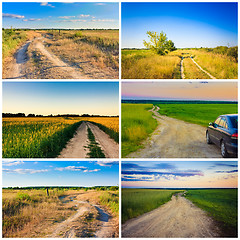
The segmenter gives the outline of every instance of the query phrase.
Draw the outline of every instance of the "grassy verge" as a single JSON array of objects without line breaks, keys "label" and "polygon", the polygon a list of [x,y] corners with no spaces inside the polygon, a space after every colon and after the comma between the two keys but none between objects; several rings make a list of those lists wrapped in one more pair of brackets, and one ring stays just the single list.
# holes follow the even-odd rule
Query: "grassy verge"
[{"label": "grassy verge", "polygon": [[228,114],[237,113],[238,111],[238,105],[236,104],[157,104],[160,108],[159,113],[162,115],[164,115],[182,120],[188,122],[201,125],[203,126],[207,126],[209,122],[211,122],[215,121],[218,116],[222,114]]},{"label": "grassy verge", "polygon": [[141,215],[152,210],[157,208],[163,204],[169,201],[174,193],[181,192],[181,190],[164,190],[142,189],[122,189],[122,223],[126,222],[127,220]]},{"label": "grassy verge", "polygon": [[238,217],[238,196],[238,189],[209,189],[207,190],[190,190],[186,192],[186,197],[196,205],[209,213],[209,215],[222,224],[223,228],[226,232],[224,233],[235,236],[237,235]]},{"label": "grassy verge", "polygon": [[11,123],[13,124],[6,123],[3,127],[3,158],[53,158],[57,157],[66,144],[73,136],[77,129],[80,125],[81,121],[73,124],[69,124],[58,122],[31,122],[29,123]]},{"label": "grassy verge", "polygon": [[112,192],[104,192],[100,197],[100,202],[101,204],[106,206],[110,208],[111,212],[115,215],[118,216],[119,210],[119,191],[116,191]]},{"label": "grassy verge", "polygon": [[99,123],[94,122],[92,121],[87,121],[90,122],[97,126],[103,131],[109,135],[111,139],[112,138],[116,143],[119,143],[119,132],[114,131],[114,130],[107,127]]},{"label": "grassy verge", "polygon": [[144,140],[156,129],[157,125],[157,121],[153,118],[152,117],[152,113],[147,110],[153,109],[152,108],[153,104],[122,104],[122,157],[126,157],[129,153],[136,151],[137,149],[141,147],[141,142]]},{"label": "grassy verge", "polygon": [[45,229],[51,224],[62,221],[72,214],[74,208],[65,208],[61,207],[61,203],[58,197],[63,192],[56,190],[58,189],[49,190],[49,196],[47,196],[46,190],[3,190],[2,211],[2,231],[3,237],[32,237],[36,236],[40,237],[44,237],[44,233],[41,231],[38,232],[39,228],[43,227],[43,221],[48,219]]},{"label": "grassy verge", "polygon": [[89,150],[88,156],[91,158],[105,158],[105,157],[104,153],[103,153],[101,148],[99,147],[97,142],[95,141],[95,137],[90,128],[88,128],[88,138],[90,142],[88,146]]}]

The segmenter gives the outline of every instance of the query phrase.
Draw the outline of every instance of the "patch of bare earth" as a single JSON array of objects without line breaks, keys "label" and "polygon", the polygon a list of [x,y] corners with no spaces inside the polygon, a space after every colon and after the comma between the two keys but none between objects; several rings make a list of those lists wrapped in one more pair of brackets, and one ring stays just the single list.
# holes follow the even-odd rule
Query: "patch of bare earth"
[{"label": "patch of bare earth", "polygon": [[154,210],[136,218],[128,220],[122,227],[122,237],[135,238],[141,237],[142,238],[208,238],[219,237],[221,233],[213,219],[208,216],[206,212],[197,207],[184,197],[180,194],[172,197],[171,201]]},{"label": "patch of bare earth", "polygon": [[160,115],[158,112],[159,108],[154,106],[152,110],[154,118],[158,121],[159,125],[150,137],[143,143],[143,147],[135,152],[129,154],[127,157],[132,158],[221,158],[220,150],[214,145],[208,145],[206,142],[206,130],[204,127],[194,124],[189,123],[176,119]]}]

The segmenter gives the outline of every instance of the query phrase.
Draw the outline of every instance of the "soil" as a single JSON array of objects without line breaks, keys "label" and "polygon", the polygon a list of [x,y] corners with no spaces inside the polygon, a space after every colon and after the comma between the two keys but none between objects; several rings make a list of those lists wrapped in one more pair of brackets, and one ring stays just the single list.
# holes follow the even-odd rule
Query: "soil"
[{"label": "soil", "polygon": [[143,238],[209,238],[217,237],[221,236],[221,233],[213,219],[212,219],[202,210],[191,203],[190,201],[183,197],[182,193],[172,197],[171,201],[154,210],[136,218],[128,220],[122,227],[122,237]]},{"label": "soil", "polygon": [[150,137],[143,143],[143,147],[135,152],[129,154],[127,157],[132,158],[221,158],[220,150],[214,145],[210,145],[206,143],[206,128],[198,125],[189,123],[176,119],[165,116],[163,116],[158,113],[159,107],[154,106],[152,110],[149,110],[153,113],[153,117],[158,121],[159,125]]}]

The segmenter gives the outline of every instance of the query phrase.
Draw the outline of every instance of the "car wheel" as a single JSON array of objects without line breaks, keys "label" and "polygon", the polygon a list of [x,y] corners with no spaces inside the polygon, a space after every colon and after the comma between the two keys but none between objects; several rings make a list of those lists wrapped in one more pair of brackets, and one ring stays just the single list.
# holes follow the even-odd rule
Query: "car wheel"
[{"label": "car wheel", "polygon": [[221,149],[221,154],[223,158],[227,158],[229,155],[226,148],[226,147],[225,143],[222,139],[220,147]]},{"label": "car wheel", "polygon": [[212,142],[209,135],[208,130],[206,133],[206,138],[207,144],[211,144]]}]

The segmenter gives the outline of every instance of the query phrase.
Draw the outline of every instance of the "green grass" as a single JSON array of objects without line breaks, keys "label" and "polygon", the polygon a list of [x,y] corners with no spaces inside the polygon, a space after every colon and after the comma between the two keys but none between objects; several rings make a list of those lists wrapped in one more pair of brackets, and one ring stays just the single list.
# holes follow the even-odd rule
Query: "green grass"
[{"label": "green grass", "polygon": [[2,40],[3,38],[2,45],[2,51],[3,59],[9,55],[19,44],[27,40],[27,38],[26,33],[21,31],[17,31],[13,29],[4,29],[2,32]]},{"label": "green grass", "polygon": [[228,231],[232,232],[233,236],[237,234],[237,229],[238,223],[237,219],[238,213],[237,207],[238,197],[238,189],[209,189],[207,190],[188,190],[186,194],[186,198],[187,198],[191,201],[197,206],[206,211],[216,220],[223,224],[223,228],[227,229]]},{"label": "green grass", "polygon": [[184,190],[162,190],[156,189],[158,190],[152,189],[122,189],[122,223],[126,222],[127,220],[141,215],[157,208],[163,204],[169,201],[174,193],[180,192]]},{"label": "green grass", "polygon": [[141,147],[141,142],[147,138],[156,128],[157,126],[157,122],[156,120],[152,118],[152,113],[148,111],[148,110],[152,109],[153,105],[151,104],[122,104],[122,157],[125,157],[130,153],[135,151]]},{"label": "green grass", "polygon": [[117,215],[119,212],[119,191],[114,191],[114,193],[110,192],[105,192],[100,196],[100,200],[101,204],[105,205],[110,208],[113,213]]},{"label": "green grass", "polygon": [[91,158],[105,158],[105,156],[98,144],[95,140],[95,137],[90,128],[88,128],[88,138],[90,142],[88,146],[89,150],[88,156]]},{"label": "green grass", "polygon": [[156,104],[160,107],[159,114],[164,115],[182,120],[188,122],[201,125],[203,126],[207,126],[209,122],[211,122],[215,121],[218,116],[222,114],[230,114],[237,113],[238,111],[238,105],[236,104]]}]

